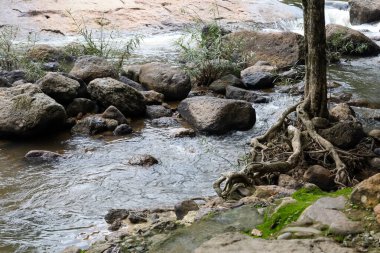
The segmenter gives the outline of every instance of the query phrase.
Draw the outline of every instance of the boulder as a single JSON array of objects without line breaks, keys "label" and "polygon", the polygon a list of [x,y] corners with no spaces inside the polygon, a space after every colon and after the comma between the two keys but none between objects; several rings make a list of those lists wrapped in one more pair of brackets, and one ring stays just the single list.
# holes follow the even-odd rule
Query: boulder
[{"label": "boulder", "polygon": [[248,130],[254,126],[256,119],[255,111],[250,103],[238,100],[223,99],[212,97],[204,97],[195,97],[186,99],[181,102],[178,107],[178,111],[183,118],[192,126],[199,131],[214,134],[222,134],[232,130]]},{"label": "boulder", "polygon": [[366,208],[372,208],[379,204],[380,202],[380,173],[377,174],[363,181],[356,186],[354,188],[350,198],[352,203],[362,206]]},{"label": "boulder", "polygon": [[10,85],[17,81],[24,80],[25,80],[26,76],[26,74],[24,71],[20,70],[15,70],[9,71],[1,70],[0,73],[0,77],[4,78],[7,82],[7,84],[11,84]]},{"label": "boulder", "polygon": [[120,124],[124,124],[128,123],[128,121],[125,117],[115,106],[111,105],[105,110],[101,116],[106,119],[112,119],[117,121],[119,125]]},{"label": "boulder", "polygon": [[320,130],[319,133],[321,136],[328,140],[334,145],[338,147],[343,149],[347,149],[355,147],[362,139],[365,135],[362,127],[359,122],[343,121],[345,122],[339,122],[333,126],[329,128]]},{"label": "boulder", "polygon": [[117,126],[113,132],[114,135],[116,136],[120,136],[129,134],[133,132],[133,129],[127,124],[122,124],[118,126]]},{"label": "boulder", "polygon": [[142,65],[127,65],[122,67],[121,75],[126,77],[136,82],[139,82],[139,76],[140,70]]},{"label": "boulder", "polygon": [[273,74],[269,72],[251,72],[246,70],[248,69],[246,69],[242,71],[241,75],[243,83],[247,89],[267,89],[272,88],[274,87],[274,83],[276,76]]},{"label": "boulder", "polygon": [[122,220],[128,217],[128,216],[130,212],[128,210],[124,209],[110,209],[107,213],[104,218],[105,220],[108,224],[112,224],[114,221],[118,220]]},{"label": "boulder", "polygon": [[105,59],[97,56],[83,56],[78,58],[69,74],[77,78],[81,79],[85,82],[88,83],[97,78],[104,78],[106,77],[117,78],[118,74],[114,66]]},{"label": "boulder", "polygon": [[[303,36],[296,33],[288,32],[273,32],[269,33],[265,32],[245,31],[240,31],[229,34],[225,37],[228,39],[235,40],[241,46],[240,53],[241,57],[247,58],[247,62],[250,67],[259,61],[265,61],[278,68],[282,68],[298,64],[304,61],[304,40]],[[249,57],[251,55],[254,57]]]},{"label": "boulder", "polygon": [[40,44],[32,47],[26,52],[26,55],[30,60],[38,62],[54,62],[63,60],[70,61],[71,59],[62,49],[56,48],[52,46],[44,44]]},{"label": "boulder", "polygon": [[167,64],[155,62],[156,63],[149,63],[142,66],[140,70],[139,77],[140,83],[149,90],[153,90],[163,94],[166,100],[181,100],[186,98],[191,89],[190,77],[183,71],[180,68],[171,66]]},{"label": "boulder", "polygon": [[253,91],[240,88],[232,86],[228,86],[226,89],[226,98],[230,99],[243,100],[244,100],[251,103],[267,103],[269,100],[265,97],[264,97],[257,95],[257,93]]},{"label": "boulder", "polygon": [[330,110],[330,116],[336,120],[340,121],[351,120],[355,118],[355,113],[354,111],[348,104],[344,103],[340,103]]},{"label": "boulder", "polygon": [[119,78],[119,82],[120,81],[126,84],[139,91],[146,91],[146,90],[141,84],[130,79],[124,76],[122,76]]},{"label": "boulder", "polygon": [[116,120],[110,119],[105,119],[100,116],[96,115],[92,116],[89,116],[82,119],[77,122],[75,126],[71,129],[71,133],[75,135],[94,135],[107,131],[112,131],[118,126],[118,122]]},{"label": "boulder", "polygon": [[44,134],[55,131],[63,126],[66,120],[66,113],[64,107],[42,92],[38,85],[32,84],[25,84],[10,88],[0,88],[0,136],[11,137],[32,136],[38,134]]},{"label": "boulder", "polygon": [[98,78],[88,83],[88,91],[91,97],[104,107],[108,107],[112,105],[118,109],[126,116],[139,116],[144,114],[146,109],[145,103],[143,95],[133,88],[121,82],[111,78]]},{"label": "boulder", "polygon": [[339,52],[344,55],[365,56],[369,56],[378,55],[380,52],[380,47],[374,42],[369,38],[362,33],[353,29],[344,26],[333,24],[328,24],[326,27],[326,34],[327,44],[330,51],[335,52]]},{"label": "boulder", "polygon": [[250,237],[240,232],[229,232],[212,236],[210,234],[211,239],[203,243],[192,252],[197,253],[230,253],[234,252],[245,253],[281,253],[285,252],[302,253],[306,252],[311,253],[324,253],[328,252],[341,253],[352,253],[357,252],[353,249],[344,247],[335,242],[331,239],[326,238],[310,239],[280,240],[268,240]]},{"label": "boulder", "polygon": [[380,21],[380,1],[378,0],[351,0],[349,1],[350,9],[350,20],[353,25],[359,25],[359,24],[375,22]]},{"label": "boulder", "polygon": [[187,201],[182,201],[182,202],[175,205],[174,207],[174,211],[176,215],[177,219],[177,220],[181,220],[186,216],[189,211],[195,211],[199,210],[198,204],[193,200],[185,200]]},{"label": "boulder", "polygon": [[313,165],[307,169],[303,176],[305,182],[311,183],[316,185],[321,189],[325,191],[329,191],[335,189],[336,187],[335,183],[334,182],[334,177],[329,170],[319,165]]},{"label": "boulder", "polygon": [[97,104],[93,101],[89,99],[85,98],[76,98],[67,106],[66,111],[68,116],[71,117],[75,117],[79,115],[80,113],[84,115],[87,114],[93,114],[98,112],[98,108]]},{"label": "boulder", "polygon": [[150,155],[145,154],[143,155],[137,155],[131,158],[128,162],[130,165],[134,165],[148,167],[152,166],[158,163],[158,160],[154,157]]},{"label": "boulder", "polygon": [[221,78],[215,81],[210,84],[209,89],[217,93],[221,94],[225,94],[226,92],[226,87],[229,86],[233,86],[237,87],[244,88],[243,82],[238,78],[235,76],[231,74],[224,76]]},{"label": "boulder", "polygon": [[146,113],[147,117],[151,119],[153,119],[163,117],[168,117],[172,116],[172,111],[169,109],[168,109],[161,105],[149,105],[151,106],[147,106]]},{"label": "boulder", "polygon": [[151,90],[149,91],[142,91],[141,93],[144,97],[145,103],[148,105],[159,105],[163,103],[164,99],[164,95],[155,91]]},{"label": "boulder", "polygon": [[58,154],[59,153],[43,150],[31,150],[24,156],[27,160],[34,161],[52,161],[58,158],[62,157],[62,155]]},{"label": "boulder", "polygon": [[80,89],[81,87],[80,83],[75,80],[54,72],[50,72],[36,82],[40,87],[43,92],[54,99],[60,103],[66,103],[71,102],[75,98],[79,96]]}]

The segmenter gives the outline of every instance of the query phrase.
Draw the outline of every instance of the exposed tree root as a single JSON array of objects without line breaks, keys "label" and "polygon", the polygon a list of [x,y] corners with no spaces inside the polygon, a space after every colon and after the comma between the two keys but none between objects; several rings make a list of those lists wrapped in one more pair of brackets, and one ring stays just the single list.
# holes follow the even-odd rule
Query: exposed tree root
[{"label": "exposed tree root", "polygon": [[[346,165],[341,158],[342,154],[346,157],[352,155],[351,151],[346,151],[338,149],[329,141],[319,135],[307,112],[306,107],[308,103],[308,98],[300,102],[286,110],[275,124],[263,135],[252,139],[251,144],[250,157],[252,162],[248,164],[240,171],[224,173],[219,179],[214,182],[213,186],[219,197],[228,198],[234,192],[242,187],[253,187],[263,176],[275,173],[288,173],[298,166],[303,164],[305,159],[304,154],[321,158],[323,163],[327,165],[330,157],[334,163],[332,170],[335,176],[335,183],[342,187],[352,185],[353,181],[347,169]],[[288,115],[294,112],[297,112],[298,120],[297,127],[287,123]],[[355,153],[357,158],[360,154]]]}]

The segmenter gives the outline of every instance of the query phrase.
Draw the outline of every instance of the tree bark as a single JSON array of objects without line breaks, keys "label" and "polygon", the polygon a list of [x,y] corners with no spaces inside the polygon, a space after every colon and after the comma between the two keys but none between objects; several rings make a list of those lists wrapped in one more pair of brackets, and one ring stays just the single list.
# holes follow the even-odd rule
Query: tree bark
[{"label": "tree bark", "polygon": [[326,62],[327,64],[326,55],[326,41],[324,8],[325,2],[324,0],[303,0],[304,10],[304,26],[305,36],[306,68],[305,100],[305,107],[311,118],[316,117],[321,117],[328,118],[327,101],[327,95]]}]

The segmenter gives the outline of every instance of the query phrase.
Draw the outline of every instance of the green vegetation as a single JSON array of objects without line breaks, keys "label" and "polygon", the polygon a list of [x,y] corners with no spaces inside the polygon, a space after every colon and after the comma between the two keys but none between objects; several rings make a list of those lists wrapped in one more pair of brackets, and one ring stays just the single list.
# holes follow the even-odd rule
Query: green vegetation
[{"label": "green vegetation", "polygon": [[279,208],[275,213],[271,214],[268,211],[265,215],[263,223],[256,227],[263,233],[263,238],[268,238],[275,234],[281,230],[286,226],[291,223],[297,220],[303,211],[317,200],[320,198],[325,197],[349,196],[352,190],[351,188],[345,188],[341,190],[334,192],[328,193],[321,190],[317,188],[311,189],[305,189],[303,188],[294,193],[292,196],[296,201],[295,203],[291,203],[286,205]]},{"label": "green vegetation", "polygon": [[337,33],[332,36],[332,38],[328,41],[327,45],[328,49],[328,55],[331,55],[337,57],[336,53],[338,56],[346,54],[362,54],[368,50],[369,45],[366,43],[356,43],[350,39],[346,37],[343,33]]},{"label": "green vegetation", "polygon": [[230,74],[240,75],[240,71],[244,65],[244,59],[242,59],[236,54],[240,46],[239,42],[225,40],[223,36],[227,33],[219,24],[215,15],[216,11],[214,14],[214,18],[212,22],[207,22],[198,17],[193,18],[195,23],[185,30],[185,33],[176,43],[180,50],[182,61],[185,62],[185,70],[190,76],[196,85],[201,86],[208,86],[214,81],[225,75]]},{"label": "green vegetation", "polygon": [[143,38],[141,35],[137,35],[125,42],[122,42],[117,40],[120,36],[116,28],[111,26],[110,21],[103,16],[95,21],[99,28],[95,29],[90,29],[86,24],[83,18],[79,20],[75,18],[71,12],[67,10],[67,15],[71,18],[76,28],[76,32],[80,35],[84,42],[77,45],[72,45],[66,48],[68,51],[76,56],[85,55],[93,55],[103,57],[115,61],[117,69],[121,69],[124,61],[130,57],[132,53],[140,44]]}]

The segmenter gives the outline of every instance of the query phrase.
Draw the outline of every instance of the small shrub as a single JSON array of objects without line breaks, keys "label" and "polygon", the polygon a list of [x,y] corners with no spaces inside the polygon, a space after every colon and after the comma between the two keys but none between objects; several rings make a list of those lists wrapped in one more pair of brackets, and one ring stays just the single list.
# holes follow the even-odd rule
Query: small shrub
[{"label": "small shrub", "polygon": [[332,36],[332,38],[328,41],[327,45],[328,49],[328,55],[334,56],[334,60],[337,56],[337,54],[340,56],[344,54],[361,54],[367,51],[369,46],[367,43],[355,43],[352,39],[346,38],[344,34],[342,33],[337,33]]},{"label": "small shrub", "polygon": [[234,41],[228,41],[223,38],[226,32],[220,25],[215,16],[212,22],[205,22],[200,17],[193,18],[196,24],[192,24],[191,27],[187,28],[185,33],[176,43],[180,50],[181,60],[186,63],[184,67],[186,72],[190,75],[196,85],[201,86],[207,86],[216,80],[227,74],[234,74],[239,76],[243,66],[244,60],[239,57],[237,53],[240,46],[238,42]]},{"label": "small shrub", "polygon": [[20,62],[20,56],[17,52],[15,43],[15,39],[17,38],[19,30],[17,27],[9,26],[4,26],[4,27],[0,29],[0,67],[5,70],[11,70],[19,67]]}]

